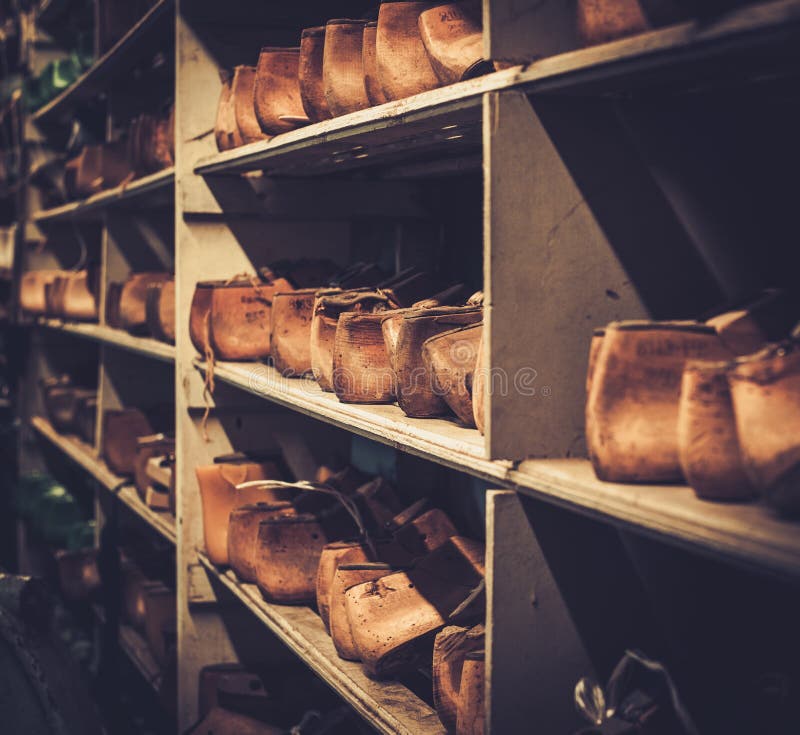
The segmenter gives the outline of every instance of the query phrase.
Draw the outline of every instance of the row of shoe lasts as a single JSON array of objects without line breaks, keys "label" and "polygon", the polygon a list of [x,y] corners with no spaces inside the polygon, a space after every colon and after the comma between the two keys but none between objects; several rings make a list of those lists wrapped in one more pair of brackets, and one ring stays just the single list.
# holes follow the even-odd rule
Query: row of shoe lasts
[{"label": "row of shoe lasts", "polygon": [[334,265],[318,261],[301,261],[279,271],[270,268],[251,278],[197,283],[190,316],[190,334],[196,350],[212,360],[251,360],[271,357],[276,368],[285,377],[313,376],[324,391],[335,392],[340,401],[352,403],[390,403],[396,400],[408,416],[422,418],[453,414],[465,424],[483,429],[483,402],[473,388],[482,337],[482,294],[469,295],[462,284],[445,287],[429,274],[412,268],[386,280],[373,265],[357,264],[336,275]]},{"label": "row of shoe lasts", "polygon": [[124,282],[111,282],[107,290],[105,316],[106,324],[111,327],[124,329],[135,336],[149,336],[171,344],[175,344],[175,283],[173,274],[165,272],[138,272],[130,274]]},{"label": "row of shoe lasts", "polygon": [[[264,47],[255,66],[236,66],[232,75],[224,72],[215,128],[217,147],[222,151],[267,138],[312,123],[400,99],[492,71],[495,67],[484,59],[480,1],[474,0],[447,3],[383,0],[375,22],[362,19],[332,19],[322,26],[302,30],[299,48]],[[740,0],[706,0],[698,9],[680,0],[665,0],[656,4],[637,0],[579,0],[577,7],[577,31],[584,44],[596,44],[684,20],[710,9],[716,11],[744,3]]]},{"label": "row of shoe lasts", "polygon": [[[393,488],[380,477],[369,479],[351,467],[335,473],[322,467],[314,484],[285,481],[286,472],[278,458],[257,460],[241,455],[218,458],[215,464],[195,468],[202,501],[205,545],[209,558],[215,565],[230,566],[242,583],[255,583],[267,601],[279,604],[315,604],[339,654],[345,660],[360,661],[368,675],[384,679],[404,673],[431,659],[431,639],[448,625],[478,623],[483,617],[484,544],[462,537],[444,512],[427,508],[424,500],[404,509]],[[453,709],[458,689],[442,680],[437,686],[444,709]]]},{"label": "row of shoe lasts", "polygon": [[139,408],[125,408],[114,410],[105,410],[103,416],[103,435],[102,456],[111,471],[120,476],[132,478],[141,500],[154,510],[175,512],[175,445],[174,434],[154,431],[154,423],[164,425],[168,422],[156,416],[153,420]]},{"label": "row of shoe lasts", "polygon": [[133,119],[128,129],[126,139],[85,146],[78,155],[67,162],[64,173],[64,187],[68,199],[82,199],[103,190],[114,188],[146,175],[154,173],[174,165],[175,156],[174,145],[175,112],[173,104],[164,115],[142,114]]},{"label": "row of shoe lasts", "polygon": [[282,663],[279,667],[251,670],[238,664],[215,664],[202,668],[199,678],[198,705],[199,723],[188,731],[190,735],[283,735],[290,732],[294,735],[366,735],[368,730],[351,710],[337,702],[309,672],[291,669]]},{"label": "row of shoe lasts", "polygon": [[255,66],[237,66],[232,76],[224,74],[215,130],[217,145],[220,152],[291,130],[300,125],[316,122],[410,96],[491,71],[492,65],[484,61],[480,2],[473,0],[446,3],[385,0],[381,3],[376,22],[359,19],[332,19],[322,26],[302,30],[299,48],[264,47]]},{"label": "row of shoe lasts", "polygon": [[28,271],[23,274],[20,286],[20,307],[28,314],[46,316],[79,321],[98,321],[98,310],[99,268],[90,268],[74,271],[47,269]]},{"label": "row of shoe lasts", "polygon": [[83,388],[74,384],[70,376],[61,375],[39,381],[42,399],[48,419],[57,432],[77,435],[88,444],[94,445],[97,404],[97,391],[93,389]]},{"label": "row of shoe lasts", "polygon": [[747,500],[761,495],[778,510],[788,514],[800,512],[800,339],[789,336],[800,312],[786,294],[772,290],[743,308],[719,315],[705,322],[617,322],[597,331],[593,340],[587,382],[586,430],[590,456],[599,479],[621,482],[689,482],[699,497],[714,500]]}]

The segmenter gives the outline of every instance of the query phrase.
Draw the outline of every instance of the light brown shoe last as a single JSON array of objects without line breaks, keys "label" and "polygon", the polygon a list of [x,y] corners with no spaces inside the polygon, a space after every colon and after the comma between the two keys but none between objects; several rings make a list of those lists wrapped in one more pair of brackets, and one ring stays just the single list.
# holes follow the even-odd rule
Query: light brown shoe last
[{"label": "light brown shoe last", "polygon": [[269,138],[269,136],[262,131],[255,113],[254,102],[254,94],[256,75],[256,68],[252,66],[243,65],[235,67],[231,91],[233,102],[235,123],[244,145]]},{"label": "light brown shoe last", "polygon": [[302,377],[312,372],[311,349],[311,329],[315,299],[319,289],[309,288],[286,293],[276,293],[272,299],[271,320],[271,355],[274,367],[285,377]]},{"label": "light brown shoe last", "polygon": [[607,326],[594,370],[586,408],[586,434],[590,457],[596,473],[601,480],[623,482],[675,482],[683,479],[678,456],[677,420],[682,376],[687,361],[694,359],[718,361],[732,358],[731,353],[722,343],[714,329],[702,324],[679,322],[634,322],[614,322]]},{"label": "light brown shoe last", "polygon": [[469,427],[475,427],[473,399],[474,374],[484,325],[480,323],[447,331],[430,338],[423,343],[422,355],[425,366],[433,377],[434,392],[443,398],[447,405],[463,424]]},{"label": "light brown shoe last", "polygon": [[315,298],[314,312],[312,321],[310,346],[313,376],[322,390],[328,392],[333,392],[333,368],[335,341],[339,318],[341,314],[351,311],[362,313],[369,313],[388,310],[391,305],[389,297],[383,293],[365,288],[344,291],[337,289],[320,291]]},{"label": "light brown shoe last", "polygon": [[456,735],[484,735],[485,731],[485,655],[483,651],[474,651],[467,654],[463,664],[457,714]]},{"label": "light brown shoe last", "polygon": [[434,643],[432,668],[434,705],[440,720],[448,732],[456,732],[457,716],[463,666],[467,654],[473,651],[483,650],[485,646],[485,628],[483,623],[472,627],[448,626],[437,635]]},{"label": "light brown shoe last", "polygon": [[395,358],[395,369],[397,385],[397,397],[400,407],[408,416],[423,418],[443,415],[449,412],[448,405],[434,385],[433,372],[428,369],[423,359],[423,344],[430,338],[458,327],[472,325],[482,320],[482,309],[478,307],[437,307],[429,309],[410,310],[403,318],[399,325]]},{"label": "light brown shoe last", "polygon": [[262,594],[268,601],[281,604],[304,604],[314,600],[316,593],[316,580],[322,551],[327,544],[337,539],[353,537],[358,531],[352,519],[336,500],[312,512],[278,513],[260,522],[256,550],[256,581]]},{"label": "light brown shoe last", "polygon": [[311,28],[304,29],[301,34],[299,69],[298,74],[302,105],[305,112],[311,122],[318,122],[332,117],[325,95],[323,77],[323,57],[326,33],[325,25]]},{"label": "light brown shoe last", "polygon": [[420,13],[435,6],[434,2],[410,2],[406,0],[383,0],[379,9],[376,42],[376,53],[378,74],[384,94],[388,100],[399,100],[441,86],[439,79],[435,73],[420,35],[418,21]]},{"label": "light brown shoe last", "polygon": [[368,552],[362,540],[345,540],[331,542],[323,548],[318,566],[316,580],[316,594],[317,610],[329,635],[330,633],[329,616],[330,618],[331,589],[334,577],[340,561],[350,550],[355,549],[363,550],[364,555]]},{"label": "light brown shoe last", "polygon": [[356,550],[351,550],[342,561],[336,571],[331,589],[330,616],[330,634],[339,658],[350,661],[360,661],[360,655],[352,633],[351,622],[348,616],[346,595],[348,590],[362,584],[376,581],[391,574],[401,571],[401,568],[383,561],[370,561],[368,552],[363,559],[356,558],[361,554]]},{"label": "light brown shoe last", "polygon": [[295,129],[300,121],[307,121],[301,99],[298,72],[299,70],[300,48],[263,47],[260,53],[256,70],[254,93],[255,114],[262,131],[268,135],[275,135]]},{"label": "light brown shoe last", "polygon": [[786,479],[793,477],[793,471],[800,462],[800,352],[800,346],[795,340],[769,346],[753,356],[737,360],[728,375],[733,402],[737,430],[743,458],[748,473],[756,488],[765,495],[767,501],[783,512],[792,513],[800,511],[800,493],[795,484],[793,492]]},{"label": "light brown shoe last", "polygon": [[592,45],[607,42],[622,37],[644,32],[651,29],[651,25],[641,5],[640,0],[578,0],[577,7],[577,22],[579,36],[585,45]]},{"label": "light brown shoe last", "polygon": [[369,102],[374,106],[382,104],[388,101],[382,89],[378,75],[377,66],[376,41],[377,35],[377,21],[372,21],[365,24],[363,32],[362,51],[362,64],[364,76],[364,84]]},{"label": "light brown shoe last", "polygon": [[262,521],[273,516],[279,512],[291,514],[295,512],[291,503],[287,501],[280,502],[247,504],[231,510],[229,517],[227,542],[228,546],[228,563],[242,583],[256,583],[256,551],[258,538],[259,526]]},{"label": "light brown shoe last", "polygon": [[[217,110],[217,114],[214,131],[218,151],[222,152],[237,147],[243,143],[236,127],[235,120],[234,104],[232,94],[232,73],[223,70],[220,74],[221,87]],[[233,136],[236,130],[236,138]]]},{"label": "light brown shoe last", "polygon": [[728,380],[729,362],[689,361],[684,369],[678,415],[678,455],[684,477],[699,497],[710,500],[746,500],[753,497],[754,491],[743,464]]},{"label": "light brown shoe last", "polygon": [[146,416],[140,410],[133,408],[116,410],[106,410],[103,415],[103,457],[110,470],[118,475],[134,475],[138,437],[153,435],[153,428]]},{"label": "light brown shoe last", "polygon": [[333,389],[340,401],[347,403],[389,403],[394,400],[396,391],[394,371],[392,371],[381,328],[382,313],[367,314],[352,312],[345,312],[339,317],[334,344],[333,363]]},{"label": "light brown shoe last", "polygon": [[420,14],[418,21],[420,34],[432,66],[440,82],[444,85],[455,83],[492,70],[491,64],[484,61],[483,54],[483,34],[481,12],[481,3],[474,1],[455,2],[437,6]]},{"label": "light brown shoe last", "polygon": [[371,105],[366,91],[362,61],[363,39],[365,21],[349,19],[333,19],[326,24],[323,68],[323,79],[325,95],[329,109],[335,117],[367,108]]},{"label": "light brown shoe last", "polygon": [[446,543],[418,561],[410,571],[391,574],[378,580],[359,585],[348,590],[346,594],[347,613],[358,654],[368,674],[381,678],[393,676],[416,665],[426,642],[433,643],[432,636],[448,623],[483,615],[484,595],[478,594],[456,620],[452,615],[472,595],[482,582],[484,573],[484,547],[482,543],[455,536]]},{"label": "light brown shoe last", "polygon": [[131,274],[122,286],[119,298],[119,318],[121,327],[135,334],[142,334],[146,332],[147,317],[146,312],[146,297],[148,287],[152,284],[162,284],[173,277],[168,273],[162,272],[141,272]]},{"label": "light brown shoe last", "polygon": [[215,565],[228,565],[228,531],[230,514],[235,508],[260,502],[272,503],[290,500],[297,495],[297,491],[290,488],[257,488],[237,489],[237,485],[258,480],[283,480],[283,473],[275,462],[244,462],[222,463],[196,467],[195,471],[201,496],[205,548],[209,558]]}]

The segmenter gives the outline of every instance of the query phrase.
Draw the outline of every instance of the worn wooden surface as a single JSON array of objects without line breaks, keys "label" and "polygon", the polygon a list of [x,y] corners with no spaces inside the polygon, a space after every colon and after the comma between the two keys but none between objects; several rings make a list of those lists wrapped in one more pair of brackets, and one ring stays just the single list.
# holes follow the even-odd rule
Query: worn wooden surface
[{"label": "worn wooden surface", "polygon": [[156,358],[168,362],[174,362],[175,356],[175,346],[147,337],[136,337],[123,330],[110,328],[100,324],[67,322],[57,319],[43,318],[38,321],[45,328],[59,331],[115,346],[121,349],[127,350]]},{"label": "worn wooden surface", "polygon": [[142,177],[124,185],[102,191],[85,199],[77,200],[52,208],[37,211],[32,216],[32,220],[39,224],[47,224],[89,219],[102,220],[105,210],[113,208],[123,209],[127,208],[134,209],[151,206],[159,206],[172,209],[172,192],[174,185],[174,168],[170,168]]},{"label": "worn wooden surface", "polygon": [[529,733],[566,733],[576,731],[581,724],[572,701],[572,692],[580,676],[593,676],[592,664],[569,610],[549,567],[519,496],[509,491],[490,491],[487,496],[487,732],[508,735],[525,735]]}]

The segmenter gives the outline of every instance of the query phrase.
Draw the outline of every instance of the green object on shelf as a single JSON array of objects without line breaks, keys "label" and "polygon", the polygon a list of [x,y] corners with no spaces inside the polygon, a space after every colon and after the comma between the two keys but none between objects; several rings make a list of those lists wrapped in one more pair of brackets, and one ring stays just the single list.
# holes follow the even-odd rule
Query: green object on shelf
[{"label": "green object on shelf", "polygon": [[82,74],[93,62],[93,56],[89,45],[90,39],[87,34],[81,34],[75,48],[64,58],[53,61],[46,65],[38,77],[32,77],[26,80],[23,85],[23,94],[27,110],[34,111],[45,105],[75,83]]},{"label": "green object on shelf", "polygon": [[66,542],[66,549],[70,551],[77,551],[85,549],[90,549],[94,547],[95,533],[96,525],[95,521],[89,521],[83,520],[74,524],[69,530]]},{"label": "green object on shelf", "polygon": [[17,481],[14,501],[16,509],[21,517],[30,520],[33,516],[43,496],[54,487],[58,486],[57,481],[48,474],[41,472],[29,472],[21,475]]},{"label": "green object on shelf", "polygon": [[82,520],[82,512],[74,498],[62,485],[56,485],[50,489],[43,495],[38,504],[32,523],[39,531],[47,542],[53,546],[64,547],[71,529],[74,525]]}]

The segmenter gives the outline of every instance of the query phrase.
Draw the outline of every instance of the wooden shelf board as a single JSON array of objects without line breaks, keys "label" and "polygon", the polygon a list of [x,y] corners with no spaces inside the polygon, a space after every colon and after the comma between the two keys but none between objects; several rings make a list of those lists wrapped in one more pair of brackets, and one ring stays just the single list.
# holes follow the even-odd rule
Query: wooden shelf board
[{"label": "wooden shelf board", "polygon": [[[161,668],[154,658],[145,638],[132,627],[126,624],[120,623],[118,636],[119,646],[144,679],[158,692],[162,675]],[[104,625],[106,621],[105,613],[102,607],[98,605],[92,605],[93,611],[98,621]]]},{"label": "wooden shelf board", "polygon": [[172,27],[168,22],[173,16],[174,0],[159,0],[119,41],[70,86],[49,102],[31,115],[32,120],[37,123],[47,123],[66,120],[77,104],[92,98],[105,90],[111,81],[120,78],[149,53],[153,53],[163,47],[165,39],[172,39]]},{"label": "wooden shelf board", "polygon": [[105,210],[112,207],[121,207],[135,201],[138,209],[145,205],[144,199],[152,199],[151,203],[155,203],[174,186],[175,177],[174,166],[137,179],[126,185],[117,187],[97,193],[86,199],[66,203],[57,207],[33,213],[32,220],[38,224],[47,224],[75,220],[99,219]]},{"label": "wooden shelf board", "polygon": [[538,92],[562,92],[608,94],[628,88],[636,74],[658,72],[661,82],[698,84],[699,62],[724,59],[753,47],[767,49],[777,36],[793,38],[795,45],[800,34],[800,0],[779,0],[743,8],[709,23],[688,22],[589,48],[576,50],[484,76],[304,127],[275,137],[201,159],[193,170],[203,176],[238,174],[262,169],[271,175],[318,175],[395,162],[419,155],[426,158],[463,156],[481,148],[482,97],[486,93],[516,88],[532,95]]},{"label": "wooden shelf board", "polygon": [[119,642],[120,646],[134,666],[155,691],[159,691],[162,672],[160,667],[154,658],[146,641],[133,627],[120,623],[119,630]]},{"label": "wooden shelf board", "polygon": [[136,337],[125,331],[94,323],[67,322],[57,319],[41,318],[36,322],[41,326],[79,336],[147,356],[171,363],[175,362],[175,346],[147,337]]},{"label": "wooden shelf board", "polygon": [[32,417],[31,424],[36,431],[93,477],[101,485],[109,491],[116,490],[115,496],[145,522],[171,543],[176,544],[176,529],[174,517],[167,513],[157,513],[146,506],[140,499],[134,487],[129,484],[119,487],[126,480],[111,472],[92,447],[77,437],[58,433],[44,417]]},{"label": "wooden shelf board", "polygon": [[[743,7],[708,21],[690,21],[622,39],[545,58],[528,65],[514,83],[528,93],[557,92],[605,95],[630,92],[640,87],[650,91],[663,84],[678,88],[697,89],[707,77],[714,78],[720,70],[730,78],[737,61],[742,62],[753,75],[755,61],[760,51],[765,53],[765,62],[773,66],[783,65],[783,71],[792,74],[796,68],[798,38],[800,34],[800,0],[775,0]],[[775,47],[795,51],[775,58]]]},{"label": "wooden shelf board", "polygon": [[480,148],[482,95],[486,92],[510,86],[517,77],[520,69],[511,69],[495,73],[307,126],[275,137],[210,156],[199,161],[194,170],[199,175],[234,174],[265,169],[270,174],[295,175],[328,173],[369,166],[399,158],[407,158],[410,152],[423,154],[429,159],[435,152],[447,156]]},{"label": "wooden shelf board", "polygon": [[[485,459],[484,439],[477,430],[466,428],[448,419],[409,419],[396,404],[367,405],[341,403],[333,393],[324,393],[312,379],[282,377],[273,367],[260,363],[238,363],[220,362],[215,365],[214,378],[258,396],[355,433],[444,465],[493,481],[506,482],[512,463]],[[205,363],[197,358],[194,365],[201,371],[205,371]]]},{"label": "wooden shelf board", "polygon": [[657,537],[753,568],[791,577],[800,577],[800,524],[777,517],[770,509],[759,503],[714,503],[700,500],[687,485],[644,485],[609,483],[598,480],[589,462],[581,459],[559,460],[527,460],[511,473],[512,484],[525,493],[572,507],[588,514],[618,522],[636,530],[642,530]]},{"label": "wooden shelf board", "polygon": [[255,585],[239,583],[232,571],[222,572],[213,565],[204,554],[200,553],[198,558],[209,574],[227,588],[240,600],[282,641],[378,731],[387,735],[444,735],[445,731],[433,709],[400,684],[391,681],[377,682],[367,677],[358,663],[340,660],[319,616],[307,607],[277,605],[266,602]]}]

